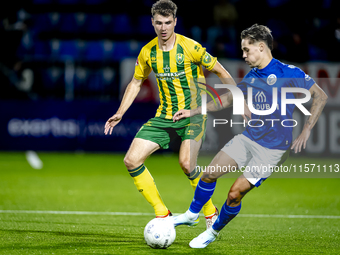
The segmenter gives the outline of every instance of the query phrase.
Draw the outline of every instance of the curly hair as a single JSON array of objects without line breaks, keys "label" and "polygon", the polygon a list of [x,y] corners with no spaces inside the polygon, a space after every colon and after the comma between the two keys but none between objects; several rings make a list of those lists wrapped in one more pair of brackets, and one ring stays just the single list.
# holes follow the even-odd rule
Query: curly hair
[{"label": "curly hair", "polygon": [[250,44],[261,41],[265,42],[269,49],[272,50],[273,48],[273,38],[271,34],[271,31],[267,26],[255,24],[249,28],[246,29],[241,32],[241,39],[248,39]]},{"label": "curly hair", "polygon": [[160,0],[153,4],[151,11],[153,17],[157,14],[161,15],[162,16],[167,17],[171,15],[175,18],[174,19],[176,18],[177,7],[175,3],[170,0]]}]

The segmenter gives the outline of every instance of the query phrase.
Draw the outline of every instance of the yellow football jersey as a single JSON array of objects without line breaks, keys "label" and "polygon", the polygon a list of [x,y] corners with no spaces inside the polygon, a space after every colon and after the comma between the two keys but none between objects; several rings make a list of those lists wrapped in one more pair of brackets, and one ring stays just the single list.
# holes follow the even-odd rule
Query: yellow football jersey
[{"label": "yellow football jersey", "polygon": [[202,65],[209,71],[215,66],[217,59],[213,57],[207,52],[205,48],[195,41],[184,36],[176,34],[176,39],[174,47],[169,51],[163,51],[159,48],[157,37],[143,47],[139,55],[136,63],[134,77],[139,80],[145,80],[153,69],[158,83],[160,103],[156,113],[156,117],[168,119],[172,119],[173,115],[179,110],[184,109],[194,109],[201,105],[201,95],[206,92],[200,88],[204,87],[198,82],[205,82]]}]

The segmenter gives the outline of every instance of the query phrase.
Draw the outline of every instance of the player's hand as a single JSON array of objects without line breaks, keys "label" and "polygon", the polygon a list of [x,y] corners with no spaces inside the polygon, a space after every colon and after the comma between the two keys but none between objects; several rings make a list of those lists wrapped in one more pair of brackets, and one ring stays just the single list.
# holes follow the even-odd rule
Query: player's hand
[{"label": "player's hand", "polygon": [[174,114],[173,118],[173,122],[179,121],[181,119],[186,118],[191,116],[191,114],[190,116],[191,112],[192,111],[183,109],[179,111]]},{"label": "player's hand", "polygon": [[120,114],[116,114],[114,115],[110,118],[107,121],[105,125],[105,129],[104,131],[105,135],[110,134],[111,136],[113,128],[121,121],[122,117],[122,115]]},{"label": "player's hand", "polygon": [[301,148],[305,149],[306,148],[306,144],[311,132],[309,128],[304,128],[300,135],[296,138],[292,144],[291,149],[294,150],[295,153],[300,152],[301,152]]}]

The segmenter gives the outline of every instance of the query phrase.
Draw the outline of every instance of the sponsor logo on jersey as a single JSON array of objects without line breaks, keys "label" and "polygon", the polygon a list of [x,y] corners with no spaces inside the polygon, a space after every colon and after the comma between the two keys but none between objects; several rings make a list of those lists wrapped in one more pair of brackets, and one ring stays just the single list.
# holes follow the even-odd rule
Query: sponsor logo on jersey
[{"label": "sponsor logo on jersey", "polygon": [[171,68],[167,65],[166,67],[163,67],[164,72],[169,73]]},{"label": "sponsor logo on jersey", "polygon": [[259,90],[255,96],[255,102],[266,102],[266,97],[263,91],[260,92]]}]

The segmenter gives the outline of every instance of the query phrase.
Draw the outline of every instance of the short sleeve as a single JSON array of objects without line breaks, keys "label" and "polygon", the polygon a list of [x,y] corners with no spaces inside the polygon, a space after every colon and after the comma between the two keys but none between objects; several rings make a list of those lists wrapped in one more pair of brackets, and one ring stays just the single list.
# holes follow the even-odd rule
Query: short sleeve
[{"label": "short sleeve", "polygon": [[294,85],[297,87],[304,88],[308,90],[312,87],[315,83],[314,79],[309,76],[309,75],[304,73],[301,69],[296,67],[294,71]]},{"label": "short sleeve", "polygon": [[144,56],[144,50],[142,49],[136,61],[135,66],[134,78],[135,78],[138,80],[144,80],[147,78],[151,71],[151,67],[148,65]]},{"label": "short sleeve", "polygon": [[203,66],[208,70],[210,71],[215,65],[217,61],[217,59],[216,57],[212,57],[206,50],[207,49],[203,47],[198,43],[197,42],[194,46],[194,50],[193,48],[192,53],[194,60],[194,62]]},{"label": "short sleeve", "polygon": [[237,86],[243,93],[246,98],[247,96],[247,90],[248,84],[249,84],[253,83],[255,79],[252,74],[252,71],[250,71],[242,80],[242,81],[237,84]]}]

